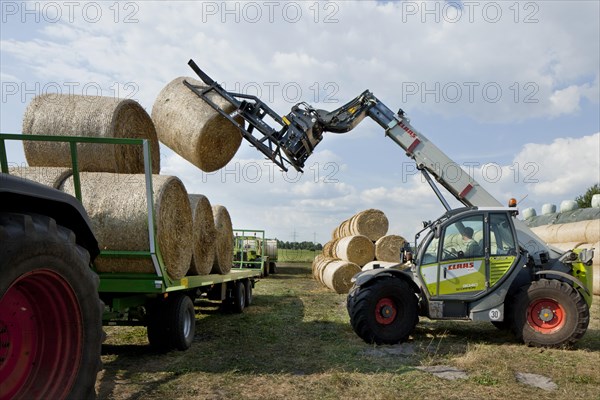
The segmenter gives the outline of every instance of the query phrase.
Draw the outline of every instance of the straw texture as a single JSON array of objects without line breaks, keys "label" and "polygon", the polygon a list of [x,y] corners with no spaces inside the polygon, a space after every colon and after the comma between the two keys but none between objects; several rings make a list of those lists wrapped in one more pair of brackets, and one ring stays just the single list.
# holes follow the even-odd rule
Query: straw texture
[{"label": "straw texture", "polygon": [[192,228],[193,232],[192,251],[193,257],[188,275],[209,275],[212,269],[215,257],[215,247],[216,233],[211,205],[209,201],[205,196],[197,194],[190,194],[189,198],[193,216],[193,223]]},{"label": "straw texture", "polygon": [[[152,111],[152,116],[160,141],[172,149],[184,158],[205,172],[213,172],[223,167],[233,158],[241,143],[242,137],[238,129],[183,84],[184,79],[195,85],[202,84],[192,78],[178,77],[162,89],[154,103]],[[235,108],[218,95],[213,93],[208,97],[227,112],[232,112]],[[239,124],[244,122],[239,118]]]},{"label": "straw texture", "polygon": [[402,236],[396,235],[386,235],[377,240],[375,244],[375,259],[379,261],[394,262],[398,263],[400,260],[401,250],[404,245],[405,240]]},{"label": "straw texture", "polygon": [[212,269],[212,273],[221,274],[226,274],[230,272],[233,264],[233,245],[234,237],[231,219],[229,213],[226,208],[220,205],[213,205],[212,208],[214,220],[214,224],[216,231],[215,254],[215,258]]},{"label": "straw texture", "polygon": [[31,180],[56,189],[60,189],[65,180],[72,175],[72,169],[53,167],[10,167],[8,172],[12,175]]},{"label": "straw texture", "polygon": [[[149,140],[151,149],[152,173],[158,173],[160,169],[160,158],[158,141],[155,129],[151,119],[144,109],[135,101],[108,97],[52,94],[46,94],[35,97],[30,103],[24,114],[22,130],[24,134],[37,135],[54,135],[111,138],[144,138]],[[77,145],[80,171],[114,172],[123,173],[144,173],[142,145],[122,145],[81,143]],[[24,151],[29,166],[72,167],[69,143],[24,141]]]}]

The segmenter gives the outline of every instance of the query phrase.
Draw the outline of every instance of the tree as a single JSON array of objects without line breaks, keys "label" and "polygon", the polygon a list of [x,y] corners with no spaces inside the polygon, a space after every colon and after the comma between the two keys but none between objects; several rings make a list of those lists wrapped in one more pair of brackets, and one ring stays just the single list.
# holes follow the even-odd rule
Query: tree
[{"label": "tree", "polygon": [[591,200],[594,194],[600,194],[600,186],[599,184],[595,184],[587,189],[587,191],[582,195],[576,197],[575,200],[580,208],[590,208],[591,206]]}]

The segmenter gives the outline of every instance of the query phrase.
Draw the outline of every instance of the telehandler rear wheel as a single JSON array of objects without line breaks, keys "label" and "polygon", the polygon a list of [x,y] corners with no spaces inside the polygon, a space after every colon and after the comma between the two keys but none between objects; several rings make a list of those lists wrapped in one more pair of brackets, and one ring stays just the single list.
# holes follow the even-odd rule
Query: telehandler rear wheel
[{"label": "telehandler rear wheel", "polygon": [[515,335],[527,345],[553,347],[570,346],[579,340],[585,333],[589,322],[589,310],[585,301],[579,293],[571,286],[566,283],[556,280],[540,279],[521,289],[516,298],[514,320]]},{"label": "telehandler rear wheel", "polygon": [[378,279],[369,286],[352,288],[347,299],[347,307],[351,324],[355,332],[367,343],[386,344],[395,344],[406,340],[413,331],[418,321],[418,302],[414,292],[404,280],[397,278],[387,277]]},{"label": "telehandler rear wheel", "polygon": [[0,398],[87,399],[96,397],[94,386],[101,364],[100,359],[101,345],[104,335],[102,329],[103,304],[99,299],[97,291],[99,280],[89,267],[89,253],[75,243],[75,234],[46,216],[9,213],[0,213],[0,350]]}]

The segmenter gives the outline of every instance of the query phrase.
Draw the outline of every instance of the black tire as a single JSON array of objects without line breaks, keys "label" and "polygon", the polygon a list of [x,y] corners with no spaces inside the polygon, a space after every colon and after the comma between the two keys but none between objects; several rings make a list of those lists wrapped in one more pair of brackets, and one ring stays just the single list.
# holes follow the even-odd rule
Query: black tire
[{"label": "black tire", "polygon": [[174,295],[157,304],[151,308],[148,325],[148,338],[151,346],[157,350],[163,352],[175,349],[183,351],[190,348],[195,334],[195,311],[193,302],[189,296],[185,295]]},{"label": "black tire", "polygon": [[268,262],[263,262],[263,277],[268,277],[270,273],[270,269],[269,264]]},{"label": "black tire", "polygon": [[385,277],[378,279],[367,287],[353,287],[348,295],[347,306],[351,324],[355,332],[367,343],[386,344],[395,344],[406,340],[413,331],[418,321],[418,303],[416,295],[407,282],[398,278]]},{"label": "black tire", "polygon": [[[94,399],[97,374],[101,367],[101,346],[104,336],[102,325],[103,304],[98,297],[99,278],[89,267],[90,258],[87,251],[76,244],[74,233],[47,216],[10,213],[0,213],[0,340],[10,350],[2,352],[9,357],[2,361],[8,366],[16,356],[22,362],[25,353],[29,359],[24,363],[27,367],[2,372],[9,374],[0,386],[0,398],[45,398]],[[28,343],[39,351],[23,352],[23,343]],[[23,316],[15,317],[19,312]]]},{"label": "black tire", "polygon": [[231,306],[231,311],[238,313],[242,313],[246,306],[246,287],[243,281],[234,282],[234,289],[232,301]]},{"label": "black tire", "polygon": [[246,307],[252,306],[251,305],[253,301],[253,285],[251,280],[249,279],[248,279],[244,281],[245,289],[245,299]]},{"label": "black tire", "polygon": [[272,274],[276,274],[277,272],[276,263],[274,262],[269,262],[269,273]]},{"label": "black tire", "polygon": [[589,322],[589,310],[587,304],[578,291],[568,284],[557,280],[540,279],[521,289],[517,295],[514,311],[514,332],[518,339],[531,346],[557,347],[570,346],[577,342],[585,333]]}]

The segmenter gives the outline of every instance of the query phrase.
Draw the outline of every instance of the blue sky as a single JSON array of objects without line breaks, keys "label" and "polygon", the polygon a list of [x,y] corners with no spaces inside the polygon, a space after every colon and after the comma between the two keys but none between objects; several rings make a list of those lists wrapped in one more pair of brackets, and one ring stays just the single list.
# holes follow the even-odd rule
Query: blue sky
[{"label": "blue sky", "polygon": [[[502,201],[511,196],[526,198],[520,207],[535,207],[575,197],[600,179],[600,138],[599,85],[600,53],[599,3],[594,1],[512,2],[469,2],[459,9],[446,2],[138,2],[2,2],[0,79],[2,86],[0,125],[2,132],[21,132],[21,118],[28,102],[37,94],[54,91],[135,98],[149,113],[160,89],[177,76],[193,76],[186,64],[190,57],[227,87],[260,95],[283,115],[299,100],[334,109],[368,88],[393,110],[404,108],[417,128],[461,165],[476,165],[476,178]],[[443,211],[429,188],[413,175],[411,163],[374,122],[366,121],[346,135],[327,135],[307,164],[305,175],[283,175],[244,142],[227,170],[207,175],[161,145],[162,173],[180,176],[190,192],[206,194],[213,203],[229,207],[235,227],[265,229],[268,235],[291,241],[294,230],[300,240],[326,241],[336,224],[363,208],[380,208],[389,216],[391,233],[412,237],[422,220],[434,218]],[[14,162],[25,162],[21,148],[11,144],[8,157]],[[499,177],[486,176],[492,171],[502,171]],[[253,174],[260,167],[261,177],[257,182]]]}]

